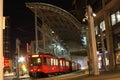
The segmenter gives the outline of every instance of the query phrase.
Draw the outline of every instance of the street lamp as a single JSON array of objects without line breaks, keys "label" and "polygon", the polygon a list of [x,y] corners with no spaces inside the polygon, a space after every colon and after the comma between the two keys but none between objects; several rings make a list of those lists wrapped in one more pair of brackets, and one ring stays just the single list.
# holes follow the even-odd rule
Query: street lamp
[{"label": "street lamp", "polygon": [[24,62],[25,60],[26,59],[22,56],[21,56],[18,61],[19,62]]},{"label": "street lamp", "polygon": [[20,56],[18,61],[19,65],[19,70],[18,68],[19,72],[19,75],[25,75],[23,74],[27,73],[27,69],[26,64],[25,57],[21,56],[21,58]]},{"label": "street lamp", "polygon": [[17,37],[16,42],[16,50],[17,56],[16,60],[17,60],[16,64],[17,70],[16,68],[17,75],[17,79],[19,79],[19,63],[18,63],[20,51],[20,41]]}]

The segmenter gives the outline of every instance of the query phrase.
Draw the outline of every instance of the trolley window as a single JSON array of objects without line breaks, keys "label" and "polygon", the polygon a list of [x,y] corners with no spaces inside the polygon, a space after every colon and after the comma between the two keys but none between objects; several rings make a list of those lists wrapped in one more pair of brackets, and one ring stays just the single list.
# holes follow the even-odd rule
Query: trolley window
[{"label": "trolley window", "polygon": [[62,60],[60,60],[60,66],[62,66]]},{"label": "trolley window", "polygon": [[51,58],[51,66],[55,65],[54,64],[54,60],[55,59]]},{"label": "trolley window", "polygon": [[41,65],[42,61],[41,63],[41,58],[37,57],[38,58],[30,58],[29,61],[29,66],[37,66]]},{"label": "trolley window", "polygon": [[69,62],[67,60],[66,65],[67,66],[69,66]]},{"label": "trolley window", "polygon": [[63,66],[65,66],[65,61],[63,61]]},{"label": "trolley window", "polygon": [[58,67],[58,59],[56,59],[56,64]]},{"label": "trolley window", "polygon": [[46,66],[47,60],[46,62],[46,57],[44,57],[44,63]]}]

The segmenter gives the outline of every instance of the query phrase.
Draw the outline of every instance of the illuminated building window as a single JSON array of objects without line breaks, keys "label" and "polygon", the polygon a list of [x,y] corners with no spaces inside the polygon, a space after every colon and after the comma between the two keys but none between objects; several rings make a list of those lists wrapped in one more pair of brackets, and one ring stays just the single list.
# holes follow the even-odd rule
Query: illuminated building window
[{"label": "illuminated building window", "polygon": [[95,34],[98,35],[98,26],[96,26],[95,29]]},{"label": "illuminated building window", "polygon": [[120,11],[116,11],[118,12],[112,14],[111,17],[111,22],[112,26],[119,22],[120,22]]},{"label": "illuminated building window", "polygon": [[102,31],[105,31],[106,30],[105,25],[105,21],[102,21],[100,24],[100,29],[101,27]]},{"label": "illuminated building window", "polygon": [[120,22],[120,11],[117,11],[116,14],[117,22]]},{"label": "illuminated building window", "polygon": [[116,23],[116,19],[115,14],[112,14],[111,17],[111,21],[112,25],[115,25]]}]

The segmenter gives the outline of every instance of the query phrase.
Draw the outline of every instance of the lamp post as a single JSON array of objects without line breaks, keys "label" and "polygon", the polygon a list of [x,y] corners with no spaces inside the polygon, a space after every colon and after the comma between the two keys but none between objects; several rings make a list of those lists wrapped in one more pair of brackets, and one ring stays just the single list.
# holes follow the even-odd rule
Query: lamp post
[{"label": "lamp post", "polygon": [[23,70],[23,65],[24,65],[24,69],[25,69],[25,65],[24,64],[25,64],[25,57],[21,56],[21,58],[19,55],[19,61],[18,59],[19,65],[19,70],[18,68],[19,72],[19,75],[23,75],[24,71]]},{"label": "lamp post", "polygon": [[20,50],[20,40],[18,39],[16,39],[16,47],[17,59],[16,57],[17,61],[16,59],[17,63],[16,61],[16,66],[17,68],[16,67],[17,76],[18,80],[19,78],[19,62],[18,64]]}]

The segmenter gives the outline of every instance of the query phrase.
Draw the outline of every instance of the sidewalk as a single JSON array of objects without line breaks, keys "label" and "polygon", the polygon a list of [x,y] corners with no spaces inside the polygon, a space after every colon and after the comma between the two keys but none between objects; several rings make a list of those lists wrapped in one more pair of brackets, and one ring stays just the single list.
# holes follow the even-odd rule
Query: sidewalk
[{"label": "sidewalk", "polygon": [[[111,71],[103,71],[99,73],[101,74],[96,76],[90,75],[89,74],[76,78],[79,80],[120,80],[120,70],[113,70]],[[72,79],[70,80],[74,80],[76,79]]]}]

